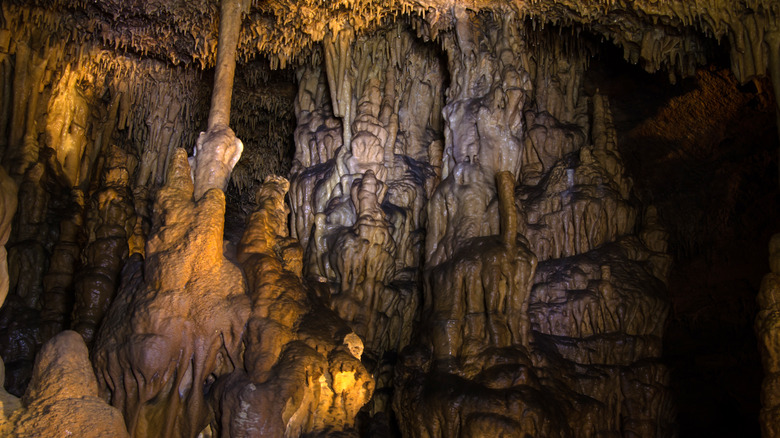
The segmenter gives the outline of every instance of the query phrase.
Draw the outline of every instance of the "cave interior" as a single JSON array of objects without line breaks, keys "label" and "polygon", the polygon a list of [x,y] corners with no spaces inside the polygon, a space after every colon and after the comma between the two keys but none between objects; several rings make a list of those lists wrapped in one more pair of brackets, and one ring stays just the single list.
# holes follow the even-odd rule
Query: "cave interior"
[{"label": "cave interior", "polygon": [[676,437],[780,437],[780,140],[778,136],[780,73],[780,0],[336,0],[6,0],[0,4],[0,379],[0,435],[20,437]]}]

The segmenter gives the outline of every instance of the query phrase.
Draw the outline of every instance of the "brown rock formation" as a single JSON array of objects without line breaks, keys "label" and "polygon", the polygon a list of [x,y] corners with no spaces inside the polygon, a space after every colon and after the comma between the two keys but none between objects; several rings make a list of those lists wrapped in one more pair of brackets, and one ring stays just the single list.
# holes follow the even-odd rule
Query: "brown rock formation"
[{"label": "brown rock formation", "polygon": [[79,334],[71,331],[63,331],[48,342],[37,357],[32,380],[22,401],[23,406],[10,417],[8,423],[0,427],[1,432],[18,437],[72,436],[91,437],[128,437],[121,412],[98,397],[98,385],[89,360],[87,347]]},{"label": "brown rock formation", "polygon": [[[718,125],[774,105],[766,73],[780,89],[780,12],[776,0],[565,0],[444,2],[440,0],[341,0],[337,2],[217,0],[17,0],[0,4],[0,303],[0,349],[8,367],[7,388],[20,396],[28,382],[35,360],[83,363],[84,347],[60,330],[72,326],[90,345],[99,331],[92,355],[102,397],[120,409],[131,436],[381,435],[426,436],[674,436],[671,376],[663,361],[671,257],[691,250],[680,236],[696,233],[700,221],[669,215],[669,197],[642,186],[637,175],[663,171],[681,154],[700,164],[712,159],[698,147],[714,141],[744,146],[751,142]],[[589,62],[614,54],[669,82],[707,81],[700,64],[731,62],[730,95],[720,85],[709,86],[729,111],[725,119],[710,114],[712,96],[669,104],[655,117],[647,101],[613,109],[603,82],[588,77]],[[702,221],[729,229],[752,229],[732,214],[762,195],[768,208],[777,203],[761,177],[767,167],[756,164],[741,180],[722,178],[728,206],[705,200]],[[777,409],[773,268],[764,283],[756,328],[765,354],[764,429],[771,436]],[[59,409],[27,398],[25,411],[3,427],[26,434]],[[116,420],[89,396],[76,403],[72,384],[94,384],[86,377],[61,379],[68,407],[95,409]],[[632,138],[674,144],[670,148],[627,147],[617,131],[632,123],[643,125]],[[735,167],[721,165],[728,157],[681,178],[682,182],[712,181]],[[691,319],[711,304],[698,295],[686,298]],[[692,125],[641,123],[633,118],[667,120],[683,112]],[[288,172],[291,182],[272,177],[253,195],[267,174]],[[704,290],[714,281],[703,274],[692,282]],[[757,163],[775,163],[765,151],[750,157]],[[78,361],[59,349],[60,343],[73,344]],[[43,380],[36,374],[30,389],[38,395]],[[622,159],[641,161],[629,172]],[[671,236],[663,227],[680,222]]]},{"label": "brown rock formation", "polygon": [[[395,351],[408,344],[419,300],[418,284],[424,223],[424,207],[434,173],[429,161],[427,147],[435,141],[441,125],[437,104],[442,93],[442,71],[435,54],[415,41],[407,28],[397,25],[385,28],[375,36],[356,38],[349,28],[333,29],[326,38],[324,68],[313,66],[302,69],[296,108],[299,125],[296,131],[296,155],[291,178],[291,202],[295,234],[305,245],[306,274],[315,275],[328,282],[331,288],[331,306],[363,338],[370,353],[380,355],[389,350]],[[331,99],[327,99],[325,78]]]},{"label": "brown rock formation", "polygon": [[285,198],[289,183],[283,178],[269,176],[257,194],[258,210],[249,217],[247,227],[239,247],[238,258],[247,276],[252,308],[247,325],[244,367],[217,383],[216,394],[220,411],[217,423],[223,437],[292,436],[338,431],[352,428],[359,409],[371,399],[375,382],[360,361],[363,343],[316,295],[321,284],[309,285],[301,279],[301,249],[297,241],[288,237]]},{"label": "brown rock formation", "polygon": [[760,310],[756,319],[755,328],[758,335],[760,348],[765,375],[762,387],[761,401],[762,407],[761,413],[762,431],[763,436],[767,438],[780,436],[780,402],[778,386],[780,382],[780,346],[776,334],[780,327],[777,317],[780,310],[778,300],[780,289],[778,274],[780,273],[780,235],[774,235],[769,243],[770,265],[771,272],[765,276],[761,285],[761,290],[757,298]]},{"label": "brown rock formation", "polygon": [[9,288],[9,277],[7,259],[7,253],[5,246],[10,237],[12,220],[16,211],[17,203],[17,188],[14,182],[3,168],[0,168],[0,211],[2,211],[2,217],[0,217],[0,306],[5,301]]},{"label": "brown rock formation", "polygon": [[103,190],[93,194],[86,216],[86,230],[88,242],[84,250],[81,268],[75,282],[75,300],[71,322],[72,328],[83,336],[87,344],[91,345],[108,307],[113,300],[121,266],[128,254],[128,240],[132,235],[136,220],[131,194],[128,189],[129,175],[127,155],[120,148],[112,147],[107,157],[101,186]]},{"label": "brown rock formation", "polygon": [[[223,256],[224,193],[217,189],[208,190],[197,202],[193,198],[194,188],[185,152],[180,149],[175,153],[169,168],[166,184],[158,194],[152,231],[146,247],[142,281],[132,269],[142,269],[136,264],[127,265],[123,274],[123,282],[96,343],[94,360],[102,393],[124,414],[131,436],[146,436],[159,433],[168,436],[195,436],[208,424],[210,412],[205,398],[208,386],[214,378],[232,371],[239,362],[239,349],[249,306],[241,270]],[[121,317],[132,314],[132,318]]]}]

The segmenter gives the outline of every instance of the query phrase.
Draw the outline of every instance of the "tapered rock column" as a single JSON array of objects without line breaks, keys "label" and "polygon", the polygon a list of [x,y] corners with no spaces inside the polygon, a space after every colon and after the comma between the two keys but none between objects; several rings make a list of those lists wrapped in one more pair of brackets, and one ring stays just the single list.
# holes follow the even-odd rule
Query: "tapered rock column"
[{"label": "tapered rock column", "polygon": [[239,361],[241,340],[249,309],[242,272],[223,255],[223,241],[225,206],[224,192],[217,189],[208,190],[199,201],[193,201],[194,186],[185,150],[177,149],[170,163],[166,183],[156,196],[154,221],[142,264],[137,254],[129,258],[123,269],[121,284],[96,341],[93,359],[102,393],[124,414],[130,434],[137,437],[150,436],[195,437],[209,423],[211,412],[206,400],[213,379],[232,371]]},{"label": "tapered rock column", "polygon": [[164,186],[157,193],[150,236],[146,244],[144,261],[137,255],[131,256],[123,269],[121,286],[98,336],[93,357],[102,394],[123,412],[130,434],[136,436],[196,437],[209,423],[214,413],[207,401],[214,380],[233,371],[240,362],[242,338],[250,308],[243,273],[224,254],[225,190],[233,167],[240,157],[243,146],[228,126],[235,62],[235,54],[244,2],[224,0],[222,4],[217,68],[208,130],[199,136],[193,157],[188,160],[184,149],[177,149],[170,160]]},{"label": "tapered rock column", "polygon": [[381,29],[371,35],[356,37],[348,25],[338,26],[334,24],[325,40],[325,61],[323,66],[306,66],[299,71],[299,92],[296,101],[296,153],[291,176],[291,203],[293,218],[293,233],[304,245],[305,274],[329,284],[331,291],[331,307],[365,340],[368,353],[380,355],[387,351],[397,351],[409,342],[418,305],[418,289],[425,221],[424,207],[436,176],[429,153],[429,145],[440,143],[443,71],[435,52],[419,43],[405,26],[397,25]]},{"label": "tapered rock column", "polygon": [[10,235],[12,222],[17,206],[17,185],[7,173],[4,168],[0,167],[0,307],[8,294],[9,286],[9,278],[7,260],[7,253],[5,247]]},{"label": "tapered rock column", "polygon": [[[5,244],[8,240],[11,230],[11,225],[17,204],[17,188],[15,183],[2,166],[0,166],[0,305],[1,307],[7,295],[9,288],[9,280],[6,249]],[[18,399],[5,391],[4,387],[5,375],[5,367],[2,358],[0,358],[0,403],[2,403],[2,411],[0,414],[6,417],[19,407],[20,403]]]},{"label": "tapered rock column", "polygon": [[208,189],[215,188],[226,191],[231,171],[240,158],[244,146],[229,126],[231,102],[236,62],[236,53],[243,11],[249,4],[248,0],[222,0],[220,12],[220,27],[214,85],[207,131],[199,136],[190,161],[194,177],[194,197],[199,200]]}]

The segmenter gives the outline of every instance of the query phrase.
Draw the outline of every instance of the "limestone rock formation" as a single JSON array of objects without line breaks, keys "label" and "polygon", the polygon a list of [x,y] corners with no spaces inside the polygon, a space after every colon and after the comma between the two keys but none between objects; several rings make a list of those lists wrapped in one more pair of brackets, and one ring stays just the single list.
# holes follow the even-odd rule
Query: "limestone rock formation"
[{"label": "limestone rock formation", "polygon": [[244,366],[218,382],[215,391],[220,409],[217,428],[223,437],[295,436],[352,429],[359,409],[370,400],[374,387],[374,380],[360,361],[363,348],[362,340],[328,308],[318,295],[319,283],[311,284],[301,278],[301,248],[296,240],[287,236],[287,209],[283,201],[289,185],[284,178],[269,177],[259,190],[257,197],[258,210],[249,217],[247,227],[239,247],[238,258],[247,276],[252,309],[247,324]]},{"label": "limestone rock formation", "polygon": [[759,338],[759,347],[761,351],[764,370],[766,374],[762,386],[761,403],[762,435],[767,438],[780,436],[780,398],[780,392],[777,386],[780,381],[780,359],[778,355],[780,346],[776,334],[780,327],[778,320],[778,293],[780,293],[780,286],[778,282],[778,275],[780,271],[780,235],[774,235],[769,243],[770,265],[771,272],[765,276],[761,285],[761,290],[757,298],[760,310],[757,316],[755,328]]},{"label": "limestone rock formation", "polygon": [[[675,407],[670,372],[662,358],[669,301],[672,241],[663,226],[673,221],[623,162],[631,157],[617,131],[654,106],[647,102],[615,108],[588,66],[598,56],[621,59],[674,81],[702,76],[695,70],[704,63],[730,61],[734,84],[768,97],[769,82],[756,79],[769,73],[780,90],[780,10],[776,0],[565,0],[444,2],[440,0],[341,0],[336,2],[217,0],[17,0],[0,4],[0,304],[0,354],[5,360],[8,392],[25,396],[18,412],[13,397],[0,392],[5,415],[0,432],[22,436],[59,433],[58,426],[80,435],[184,436],[675,436]],[[774,436],[778,416],[776,288],[778,239],[771,241],[772,272],[763,282],[757,326],[767,374],[762,415],[765,435]],[[674,145],[678,137],[703,138],[715,122],[700,122],[703,131],[673,132],[648,128],[643,134]],[[742,186],[764,181],[752,176],[724,188],[737,200]],[[671,147],[667,155],[688,154],[702,162],[698,149]],[[724,208],[712,220],[740,227]],[[769,99],[749,103],[757,108],[777,104]],[[710,119],[705,109],[690,118]]]},{"label": "limestone rock formation", "polygon": [[[2,417],[0,417],[0,429],[5,426],[7,419],[16,411],[21,407],[21,402],[19,398],[7,392],[4,388],[0,387],[0,403],[2,407]],[[5,380],[5,367],[0,358],[0,376],[4,382]]]},{"label": "limestone rock formation", "polygon": [[86,230],[88,238],[79,274],[75,281],[75,301],[71,320],[73,329],[81,334],[89,345],[93,341],[98,328],[114,296],[115,289],[122,263],[128,256],[128,241],[132,235],[136,222],[135,212],[128,187],[130,172],[127,155],[119,148],[113,147],[106,158],[104,174],[101,186],[103,190],[93,194],[86,216]]},{"label": "limestone rock formation", "polygon": [[397,351],[408,343],[419,300],[418,285],[425,212],[424,208],[435,173],[429,162],[428,146],[436,142],[441,125],[439,101],[443,91],[441,66],[434,53],[415,42],[408,29],[398,25],[388,27],[375,36],[356,38],[348,28],[331,31],[326,38],[324,66],[308,66],[299,73],[300,85],[297,101],[296,155],[291,176],[291,204],[293,216],[293,232],[305,246],[306,274],[320,277],[331,286],[331,306],[366,342],[367,350],[380,356],[387,350]]},{"label": "limestone rock formation", "polygon": [[0,221],[0,305],[4,302],[8,292],[9,286],[9,277],[7,259],[7,252],[4,246],[9,239],[11,231],[11,225],[14,213],[16,212],[17,200],[17,190],[16,185],[4,169],[0,168],[0,198],[2,201],[0,208],[3,212]]},{"label": "limestone rock formation", "polygon": [[[156,201],[154,222],[145,252],[146,256],[142,268],[137,262],[126,264],[122,275],[123,281],[96,342],[94,359],[102,394],[123,412],[131,435],[138,436],[160,433],[170,436],[195,436],[210,422],[205,390],[215,377],[231,372],[239,362],[241,341],[249,306],[242,271],[223,255],[224,193],[218,189],[208,190],[199,201],[193,198],[194,187],[185,151],[180,149],[174,154],[168,171],[166,184],[160,191]],[[128,319],[121,315],[134,315]]]},{"label": "limestone rock formation", "polygon": [[8,423],[0,426],[0,433],[18,437],[69,436],[96,437],[128,437],[122,414],[118,409],[110,406],[98,396],[98,385],[89,358],[87,347],[79,334],[72,331],[63,331],[48,342],[37,357],[32,380],[22,401],[22,408],[18,410],[8,419]]},{"label": "limestone rock formation", "polygon": [[591,112],[581,88],[582,58],[555,45],[529,50],[536,63],[509,53],[522,54],[526,47],[521,28],[510,17],[478,16],[462,10],[448,44],[453,82],[444,114],[447,123],[442,180],[433,193],[428,208],[429,227],[426,239],[425,298],[419,347],[406,349],[396,371],[394,407],[406,436],[487,436],[491,434],[517,436],[594,436],[614,434],[665,436],[674,428],[668,373],[659,361],[663,328],[668,309],[661,269],[646,269],[646,262],[656,254],[633,236],[637,215],[631,202],[631,181],[626,177],[616,145],[609,107],[604,98],[595,94]]}]

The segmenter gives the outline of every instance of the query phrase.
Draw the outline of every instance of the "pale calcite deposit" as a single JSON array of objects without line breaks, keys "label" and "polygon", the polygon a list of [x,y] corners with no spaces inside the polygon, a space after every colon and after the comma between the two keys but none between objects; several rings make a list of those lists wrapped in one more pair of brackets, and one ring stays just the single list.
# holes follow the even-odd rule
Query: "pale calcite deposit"
[{"label": "pale calcite deposit", "polygon": [[291,177],[291,200],[293,232],[305,246],[305,274],[317,276],[331,286],[331,307],[365,340],[367,348],[379,356],[386,350],[398,350],[408,343],[419,300],[418,286],[426,202],[434,175],[428,163],[428,146],[435,141],[441,128],[440,101],[443,92],[441,64],[432,51],[419,45],[407,29],[396,24],[371,37],[356,38],[347,30],[334,31],[326,38],[324,68],[316,65],[302,68],[299,74],[300,84],[297,100],[296,154]]},{"label": "pale calcite deposit", "polygon": [[[664,329],[670,308],[666,291],[671,263],[666,233],[656,208],[641,203],[621,156],[609,98],[585,83],[593,39],[616,45],[627,61],[676,78],[692,76],[707,61],[713,36],[728,44],[732,70],[741,83],[769,73],[780,89],[780,34],[776,1],[555,0],[449,3],[438,0],[306,1],[49,0],[6,2],[0,6],[0,266],[5,266],[6,241],[10,270],[0,272],[0,294],[9,293],[0,334],[10,391],[29,391],[20,403],[0,392],[4,413],[0,431],[24,437],[70,433],[81,436],[363,436],[537,436],[556,437],[675,436],[670,374],[662,360]],[[775,436],[778,405],[774,287],[778,241],[771,243],[772,273],[763,281],[757,325],[766,373],[762,417],[765,436]],[[274,91],[261,62],[273,69],[292,64],[296,83]],[[297,119],[295,128],[246,114],[261,106]],[[295,143],[289,178],[259,179],[271,170],[284,173],[288,142]],[[235,75],[242,75],[242,94],[233,92]]]}]

